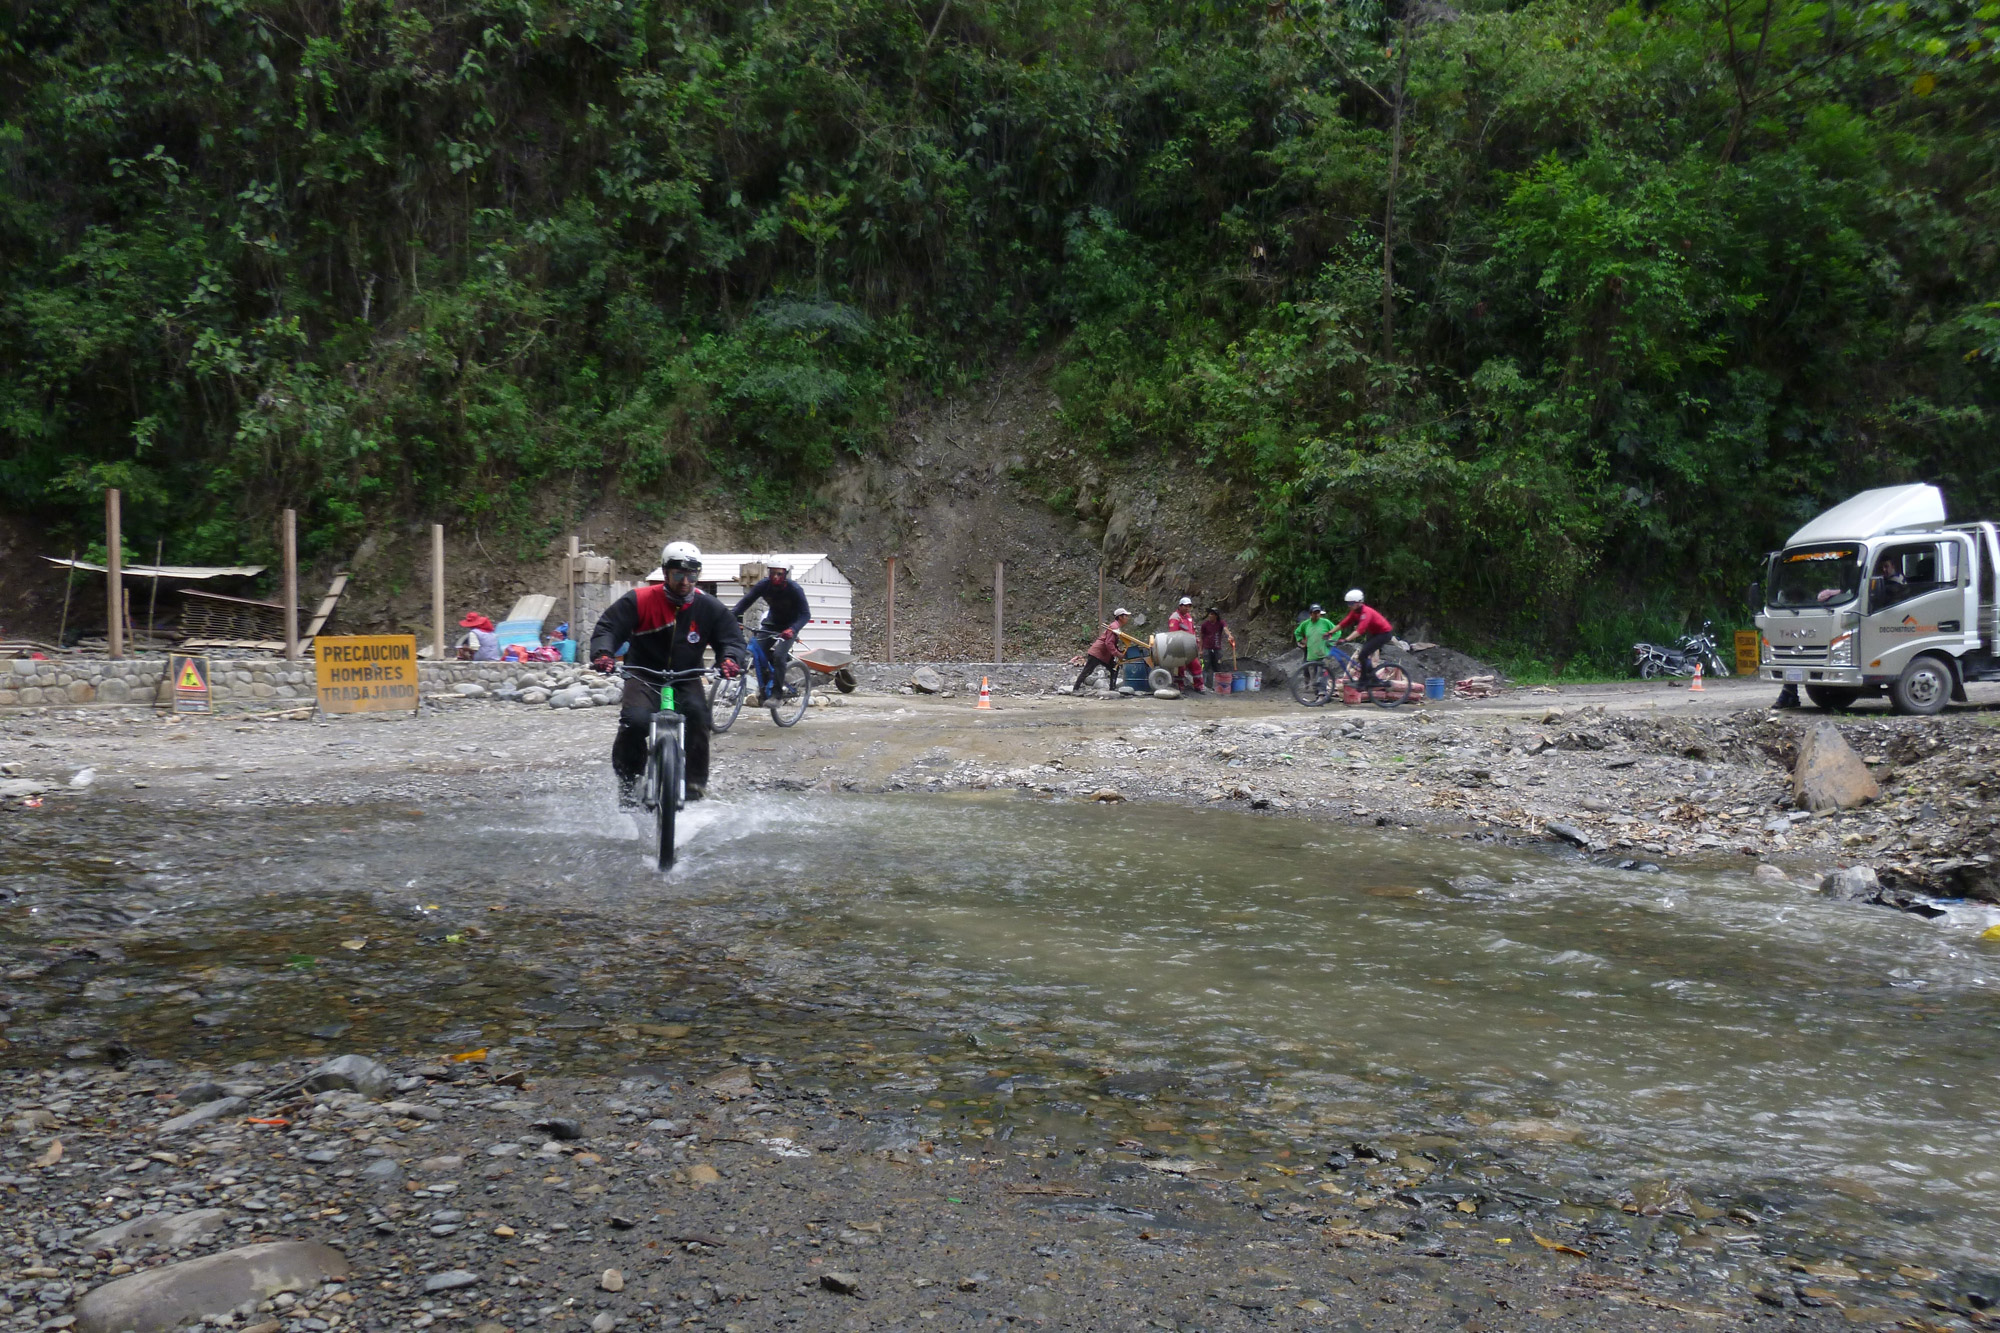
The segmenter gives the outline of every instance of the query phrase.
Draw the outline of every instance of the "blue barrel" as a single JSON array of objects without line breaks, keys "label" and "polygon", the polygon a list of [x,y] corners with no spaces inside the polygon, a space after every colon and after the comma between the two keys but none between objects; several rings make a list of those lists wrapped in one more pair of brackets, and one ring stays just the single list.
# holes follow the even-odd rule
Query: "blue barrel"
[{"label": "blue barrel", "polygon": [[1446,679],[1442,677],[1428,677],[1425,681],[1425,698],[1434,701],[1443,701],[1446,697]]},{"label": "blue barrel", "polygon": [[1150,691],[1149,676],[1150,668],[1143,658],[1128,660],[1123,670],[1123,683],[1143,691]]}]

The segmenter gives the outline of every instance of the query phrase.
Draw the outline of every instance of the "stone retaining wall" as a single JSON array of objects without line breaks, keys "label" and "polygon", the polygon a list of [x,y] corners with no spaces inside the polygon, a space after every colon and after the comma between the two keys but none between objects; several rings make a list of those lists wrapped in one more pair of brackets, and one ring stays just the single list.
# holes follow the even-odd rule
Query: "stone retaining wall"
[{"label": "stone retaining wall", "polygon": [[[166,678],[167,659],[153,657],[113,661],[105,659],[0,660],[0,707],[67,706],[94,704],[143,705],[172,702],[172,685]],[[263,658],[210,658],[212,702],[219,707],[240,708],[310,701],[315,695],[312,663]],[[420,689],[425,692],[444,691],[461,682],[474,682],[491,687],[530,671],[552,672],[561,664],[478,663],[419,663]]]},{"label": "stone retaining wall", "polygon": [[[0,660],[0,708],[99,704],[146,705],[172,702],[164,657],[148,657],[114,661],[104,659]],[[1011,693],[1036,692],[1072,680],[1076,670],[1059,663],[856,663],[853,669],[864,688],[891,693],[904,686],[918,666],[927,665],[938,671],[952,692],[976,691],[981,676],[989,676],[995,689]],[[211,658],[213,703],[232,709],[279,706],[288,701],[303,703],[315,697],[311,662],[293,663],[271,658]],[[419,663],[421,690],[426,693],[444,692],[461,683],[474,682],[491,688],[529,675],[546,680],[574,669],[559,663],[464,663]]]}]

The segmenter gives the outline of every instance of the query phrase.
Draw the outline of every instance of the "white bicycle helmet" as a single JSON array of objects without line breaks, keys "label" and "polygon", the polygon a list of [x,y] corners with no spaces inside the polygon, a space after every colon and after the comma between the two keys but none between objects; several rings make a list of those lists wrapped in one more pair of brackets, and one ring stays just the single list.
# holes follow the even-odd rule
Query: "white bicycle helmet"
[{"label": "white bicycle helmet", "polygon": [[703,561],[702,553],[694,543],[685,541],[669,542],[663,549],[660,568],[664,571],[677,569],[700,572]]},{"label": "white bicycle helmet", "polygon": [[1348,590],[1345,596],[1345,600],[1349,605],[1363,603],[1365,599],[1362,590],[1357,588]]}]

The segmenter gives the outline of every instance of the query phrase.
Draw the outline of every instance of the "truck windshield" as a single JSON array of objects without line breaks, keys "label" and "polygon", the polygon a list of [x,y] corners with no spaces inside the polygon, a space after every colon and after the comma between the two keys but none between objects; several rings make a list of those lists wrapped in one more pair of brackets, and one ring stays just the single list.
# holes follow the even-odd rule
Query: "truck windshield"
[{"label": "truck windshield", "polygon": [[1834,605],[1850,601],[1857,596],[1862,569],[1860,547],[1852,545],[1795,548],[1781,553],[1772,564],[1766,604],[1776,608],[1802,608]]}]

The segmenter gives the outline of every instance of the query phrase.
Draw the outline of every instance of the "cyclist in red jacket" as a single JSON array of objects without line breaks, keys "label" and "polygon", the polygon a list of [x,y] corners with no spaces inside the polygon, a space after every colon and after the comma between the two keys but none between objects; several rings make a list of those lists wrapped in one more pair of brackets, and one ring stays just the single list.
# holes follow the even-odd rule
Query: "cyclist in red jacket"
[{"label": "cyclist in red jacket", "polygon": [[1373,661],[1375,654],[1389,643],[1395,628],[1384,615],[1365,603],[1363,592],[1359,589],[1351,589],[1345,594],[1349,612],[1335,627],[1341,639],[1359,642],[1358,659],[1361,677],[1361,688],[1366,689],[1376,684]]}]

